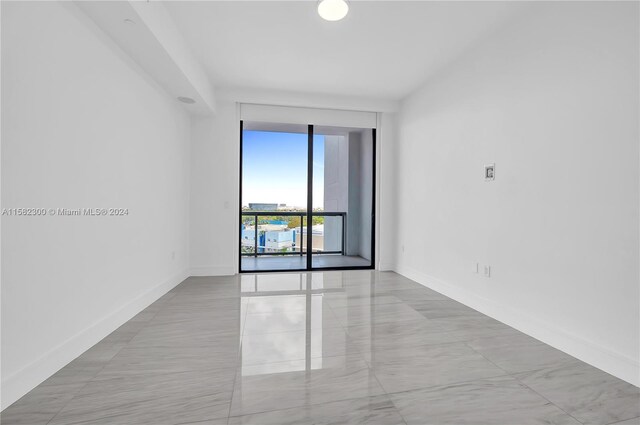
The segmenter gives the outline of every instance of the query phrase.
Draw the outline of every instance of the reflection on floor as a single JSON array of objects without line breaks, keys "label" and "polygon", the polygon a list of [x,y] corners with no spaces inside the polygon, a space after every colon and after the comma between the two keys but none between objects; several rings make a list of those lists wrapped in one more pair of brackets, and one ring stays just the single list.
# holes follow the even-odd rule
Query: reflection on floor
[{"label": "reflection on floor", "polygon": [[[307,266],[306,263],[306,255],[303,256],[291,255],[289,256],[268,256],[250,257],[246,256],[242,258],[242,271],[248,271],[275,270],[305,270]],[[312,266],[316,268],[356,267],[366,267],[370,265],[370,261],[359,256],[332,255],[314,255],[312,258]]]},{"label": "reflection on floor", "polygon": [[640,390],[423,286],[396,274],[367,271],[298,273],[189,278],[2,413],[2,424],[169,424],[260,424],[411,424],[639,424]]}]

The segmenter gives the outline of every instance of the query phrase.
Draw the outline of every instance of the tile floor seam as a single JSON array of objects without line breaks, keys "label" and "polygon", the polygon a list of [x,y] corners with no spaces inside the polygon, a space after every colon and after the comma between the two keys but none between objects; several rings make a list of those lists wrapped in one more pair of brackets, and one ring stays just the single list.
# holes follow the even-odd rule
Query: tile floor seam
[{"label": "tile floor seam", "polygon": [[319,406],[329,404],[354,400],[358,400],[366,398],[371,398],[378,397],[382,395],[388,395],[385,393],[383,394],[371,395],[367,396],[355,397],[344,398],[337,400],[309,403],[297,406],[293,406],[280,409],[276,409],[264,410],[243,414],[231,415],[228,419],[247,416],[251,416],[261,414],[290,410],[308,408],[314,406]]},{"label": "tile floor seam", "polygon": [[[161,306],[152,317],[125,343],[103,366],[87,382],[74,393],[74,396],[57,411],[46,424],[50,424],[76,397],[81,391],[87,387],[90,383],[94,381],[95,377],[102,372],[107,365],[109,363],[139,334],[159,313],[162,309]],[[132,318],[125,322],[122,326],[134,318]],[[145,309],[154,304],[150,303]],[[166,296],[169,292],[168,292],[162,296]],[[153,302],[157,302],[161,297]],[[116,330],[120,328],[118,328],[111,333],[118,331]],[[145,310],[142,310],[139,314]],[[67,366],[65,365],[63,368]]]},{"label": "tile floor seam", "polygon": [[242,319],[241,325],[240,340],[238,350],[236,366],[232,388],[231,395],[227,417],[227,425],[229,421],[231,416],[231,411],[233,403],[233,399],[235,392],[236,385],[238,372],[238,369],[242,367],[240,361],[242,350],[241,348],[244,341],[244,333],[245,327],[244,327],[248,313],[251,300],[248,300],[246,307],[246,310]]},{"label": "tile floor seam", "polygon": [[[385,395],[389,400],[392,404],[395,410],[402,419],[405,424],[406,425],[408,425],[407,419],[403,416],[400,410],[395,404],[389,392],[386,390],[377,376],[374,369],[371,366],[365,359],[365,361],[371,373],[380,387],[383,391]],[[372,353],[372,358],[373,356],[373,351]]]},{"label": "tile floor seam", "polygon": [[395,403],[393,399],[390,395],[391,394],[387,394],[387,396],[392,404],[394,408],[402,419],[405,424],[406,425],[410,424],[409,423],[398,407]]},{"label": "tile floor seam", "polygon": [[[395,393],[389,393],[385,387],[382,384],[375,372],[375,370],[372,366],[373,362],[374,352],[379,351],[393,351],[393,348],[389,349],[383,350],[371,350],[371,354],[372,360],[367,362],[366,356],[364,360],[366,364],[381,388],[387,396]],[[442,344],[438,343],[430,344],[420,344],[421,347],[425,345],[430,346],[437,346],[453,344],[458,344],[462,343],[468,347],[465,341],[453,341],[453,342]],[[401,300],[401,303],[407,306],[421,315],[427,322],[431,322],[430,320],[419,312],[409,305],[403,300]],[[491,360],[490,363],[495,365],[499,369],[505,373],[505,375],[500,375],[489,377],[491,378],[505,376],[510,376],[508,372],[494,364]],[[346,327],[340,323],[348,337],[352,338],[351,337]],[[475,380],[466,381],[457,382],[451,383],[454,384],[477,381]],[[416,388],[406,391],[413,391],[417,390],[424,388]],[[440,329],[444,329],[437,324],[432,324]],[[360,350],[356,350],[364,357],[364,353]],[[328,307],[333,311],[333,308],[329,305]],[[370,306],[375,309],[375,304]],[[471,346],[472,351],[476,352]],[[406,421],[401,414],[402,419]],[[487,360],[485,357],[478,353]],[[423,387],[428,388],[430,387]]]},{"label": "tile floor seam", "polygon": [[[366,358],[366,352],[356,347],[352,347],[357,353],[364,361],[368,368],[373,371],[369,362]],[[352,337],[348,331],[348,326],[345,326],[338,320],[341,328],[347,337],[347,340],[350,344]],[[327,306],[331,311],[333,315],[337,318],[337,314],[335,312],[334,308],[329,305]],[[377,377],[374,372],[374,377],[384,392],[386,393],[386,390],[382,386],[379,381]]]},{"label": "tile floor seam", "polygon": [[565,410],[532,388],[513,375],[510,375],[515,379],[519,382],[519,383],[527,388],[560,410],[581,424],[585,424],[586,423],[582,421],[575,417]]},{"label": "tile floor seam", "polygon": [[617,420],[614,422],[608,423],[603,425],[615,425],[623,422],[630,421],[635,419],[639,419],[639,423],[640,421],[640,416],[637,416],[626,419],[618,420]]},{"label": "tile floor seam", "polygon": [[443,386],[451,386],[476,382],[484,380],[490,380],[492,379],[509,377],[513,378],[513,376],[507,374],[501,375],[477,378],[473,379],[460,381],[450,382],[439,384],[430,385],[423,387],[415,388],[399,391],[389,392],[385,393],[390,396],[397,394],[407,393],[435,388]]},{"label": "tile floor seam", "polygon": [[[576,418],[568,412],[538,392],[533,389],[517,378],[516,374],[507,371],[488,358],[471,346],[465,342],[465,346],[466,345],[481,356],[494,365],[507,373],[507,375],[514,379],[522,385],[523,385],[530,390],[566,414],[570,417],[574,419],[581,424],[585,424]],[[538,370],[545,369],[542,368]]]}]

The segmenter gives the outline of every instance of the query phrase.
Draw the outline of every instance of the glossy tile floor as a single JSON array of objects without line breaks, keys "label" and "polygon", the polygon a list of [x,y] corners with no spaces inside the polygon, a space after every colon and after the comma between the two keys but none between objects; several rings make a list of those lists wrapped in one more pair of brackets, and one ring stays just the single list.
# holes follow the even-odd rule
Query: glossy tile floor
[{"label": "glossy tile floor", "polygon": [[502,424],[640,424],[640,396],[639,389],[520,333],[511,328],[394,273],[357,271],[345,272],[271,274],[188,279],[2,413],[2,424],[56,425],[85,424],[193,424],[210,425],[357,424],[383,425]]},{"label": "glossy tile floor", "polygon": [[[291,255],[289,256],[276,256],[272,257],[264,256],[254,257],[246,256],[242,258],[242,271],[280,270],[305,270],[307,266],[306,261],[306,256]],[[312,258],[312,267],[319,268],[352,267],[366,267],[371,264],[370,260],[357,256],[352,256],[331,254],[321,255],[316,254]]]}]

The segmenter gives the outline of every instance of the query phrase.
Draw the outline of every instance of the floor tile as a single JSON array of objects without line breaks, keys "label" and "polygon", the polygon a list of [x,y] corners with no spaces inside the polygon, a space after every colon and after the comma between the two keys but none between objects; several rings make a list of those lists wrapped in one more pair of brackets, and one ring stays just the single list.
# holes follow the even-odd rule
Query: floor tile
[{"label": "floor tile", "polygon": [[231,411],[231,416],[240,416],[268,411],[307,406],[346,399],[367,397],[384,394],[382,389],[365,361],[356,356],[341,356],[271,364],[265,365],[244,367],[239,371],[234,390]]},{"label": "floor tile", "polygon": [[332,309],[341,325],[345,327],[382,324],[383,323],[426,320],[425,318],[410,307],[403,303],[390,303],[392,304],[349,306],[351,307],[334,308]]},{"label": "floor tile", "polygon": [[352,326],[346,328],[347,333],[353,346],[362,352],[368,352],[381,350],[398,349],[407,348],[431,344],[443,344],[456,342],[456,339],[451,337],[448,333],[424,319],[418,320],[410,320],[399,322],[392,321],[385,323],[380,323],[372,325]]},{"label": "floor tile", "polygon": [[437,292],[425,287],[416,287],[410,286],[406,289],[394,289],[388,290],[389,295],[393,295],[406,302],[411,301],[445,300],[449,300],[449,298]]},{"label": "floor tile", "polygon": [[101,343],[114,343],[125,344],[127,343],[144,328],[151,319],[147,320],[148,316],[143,320],[135,320],[129,321],[125,323],[110,334],[101,341]]},{"label": "floor tile", "polygon": [[640,389],[582,362],[577,361],[572,364],[538,370],[515,375],[519,380],[585,424],[598,424],[605,425],[633,418],[640,416]]},{"label": "floor tile", "polygon": [[133,348],[166,347],[168,348],[175,347],[212,346],[222,347],[230,349],[238,345],[241,333],[240,322],[236,321],[232,322],[217,322],[211,321],[207,323],[189,322],[183,323],[179,322],[173,323],[151,323],[135,336],[126,347]]},{"label": "floor tile", "polygon": [[396,273],[363,270],[188,278],[1,413],[1,424],[56,425],[104,424],[123,425],[226,425],[230,414],[229,424],[405,424],[489,424],[493,425],[562,424],[640,425],[640,390]]},{"label": "floor tile", "polygon": [[636,418],[631,419],[620,422],[617,422],[613,424],[608,424],[611,425],[640,425],[640,417],[636,417]]},{"label": "floor tile", "polygon": [[303,360],[308,357],[315,358],[341,356],[358,352],[348,338],[342,328],[321,328],[307,330],[260,334],[249,334],[243,336],[241,347],[241,361],[243,366],[298,360]]},{"label": "floor tile", "polygon": [[508,335],[520,335],[520,332],[498,321],[486,316],[471,317],[467,316],[457,316],[451,317],[433,319],[429,319],[433,324],[439,326],[442,330],[446,331],[454,338],[459,341],[472,341],[480,338],[501,336]]},{"label": "floor tile", "polygon": [[125,424],[129,425],[148,424],[173,424],[187,422],[193,422],[225,417],[228,413],[234,378],[230,371],[196,371],[182,373],[130,375],[93,380],[78,393],[51,421],[50,425],[95,424]]},{"label": "floor tile", "polygon": [[249,314],[264,314],[276,312],[291,311],[305,311],[307,308],[308,297],[304,295],[278,295],[274,296],[258,296],[249,298],[248,311]]},{"label": "floor tile", "polygon": [[300,408],[287,409],[230,418],[229,425],[288,425],[311,424],[334,425],[354,425],[358,424],[375,425],[406,425],[404,421],[387,396],[375,396],[334,402],[308,406]]},{"label": "floor tile", "polygon": [[426,287],[410,279],[398,274],[394,272],[376,272],[374,276],[376,283],[386,283],[398,285],[409,286],[415,288],[424,288]]},{"label": "floor tile", "polygon": [[[165,324],[177,325],[181,323],[190,326],[196,326],[199,324],[203,326],[209,325],[212,330],[219,331],[239,331],[240,325],[246,314],[246,304],[243,308],[236,310],[224,310],[217,308],[212,302],[212,306],[199,307],[185,306],[177,309],[169,308],[164,309],[157,314],[146,326],[155,326]],[[213,327],[214,323],[219,326]]]},{"label": "floor tile", "polygon": [[458,343],[438,345],[429,345],[372,352],[367,360],[370,364],[380,383],[387,393],[391,393],[415,389],[505,375],[506,373],[488,361],[466,345]]},{"label": "floor tile", "polygon": [[301,291],[307,288],[308,276],[304,273],[292,273],[280,274],[266,273],[264,274],[244,274],[240,276],[240,285],[243,295],[249,294],[250,295],[258,293],[263,294],[276,294],[284,292]]},{"label": "floor tile", "polygon": [[48,385],[60,386],[76,384],[86,384],[104,368],[107,363],[108,362],[91,360],[87,361],[79,357],[72,361],[64,367],[55,373],[41,384],[41,386],[50,386]]},{"label": "floor tile", "polygon": [[329,289],[324,292],[324,297],[328,302],[335,299],[354,298],[373,298],[383,296],[392,296],[384,292],[379,292],[377,287],[374,286],[367,283],[362,283],[360,284],[344,284],[339,288]]},{"label": "floor tile", "polygon": [[241,309],[244,303],[248,302],[248,299],[239,297],[231,299],[229,298],[220,298],[215,294],[199,294],[195,296],[192,294],[177,294],[174,298],[167,302],[158,310],[157,314],[174,313],[191,310],[204,310],[214,314],[227,315],[233,315],[236,311]]},{"label": "floor tile", "polygon": [[576,420],[511,377],[500,377],[397,393],[390,396],[408,425],[464,425],[468,424],[479,425],[530,425],[546,424],[565,425],[581,425]]},{"label": "floor tile", "polygon": [[185,372],[199,370],[222,369],[227,368],[233,370],[238,366],[239,358],[239,342],[235,337],[229,350],[224,344],[209,346],[191,346],[132,348],[126,347],[102,369],[97,377],[148,374],[158,373],[159,374]]},{"label": "floor tile", "polygon": [[74,396],[86,384],[82,383],[39,386],[17,401],[0,413],[0,423],[3,425],[46,425]]},{"label": "floor tile", "polygon": [[324,297],[327,303],[333,308],[341,308],[359,306],[365,306],[398,303],[403,301],[393,295],[385,295],[377,296],[374,294],[370,294],[359,296],[352,296],[345,294],[329,294]]},{"label": "floor tile", "polygon": [[244,322],[243,335],[273,333],[304,330],[308,328],[312,329],[335,328],[341,327],[340,323],[330,308],[322,304],[322,298],[319,296],[313,298],[309,312],[303,310],[281,311],[274,311],[269,313],[257,314],[247,314]]},{"label": "floor tile", "polygon": [[565,364],[574,363],[577,359],[523,334],[517,334],[495,337],[483,338],[467,342],[467,344],[486,358],[504,370],[510,373],[529,371]]},{"label": "floor tile", "polygon": [[449,300],[420,300],[416,301],[407,301],[408,306],[409,305],[424,316],[430,319],[435,319],[460,316],[472,316],[477,317],[482,315],[481,313],[455,301]]},{"label": "floor tile", "polygon": [[227,425],[228,423],[228,418],[221,418],[217,419],[213,419],[204,421],[192,422],[188,422],[176,424],[174,425]]}]

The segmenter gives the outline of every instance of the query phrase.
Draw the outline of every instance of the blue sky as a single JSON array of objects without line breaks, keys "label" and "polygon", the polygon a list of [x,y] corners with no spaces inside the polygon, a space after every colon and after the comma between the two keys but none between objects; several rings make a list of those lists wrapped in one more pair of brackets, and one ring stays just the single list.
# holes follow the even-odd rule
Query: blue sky
[{"label": "blue sky", "polygon": [[[307,134],[254,131],[243,131],[243,196],[242,203],[244,207],[251,203],[276,203],[296,207],[306,207],[307,197]],[[324,207],[324,136],[316,135],[314,139],[314,183],[313,204],[314,208]]]}]

